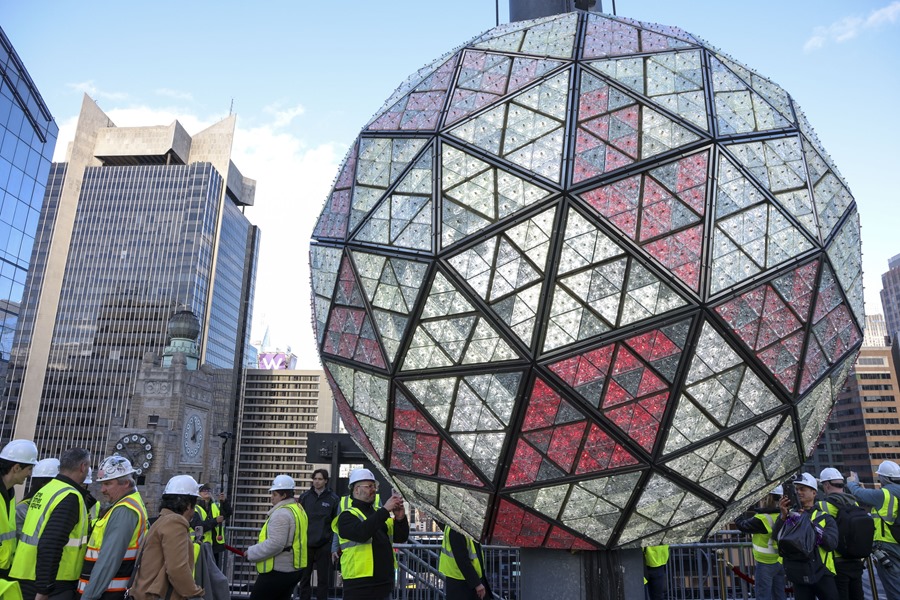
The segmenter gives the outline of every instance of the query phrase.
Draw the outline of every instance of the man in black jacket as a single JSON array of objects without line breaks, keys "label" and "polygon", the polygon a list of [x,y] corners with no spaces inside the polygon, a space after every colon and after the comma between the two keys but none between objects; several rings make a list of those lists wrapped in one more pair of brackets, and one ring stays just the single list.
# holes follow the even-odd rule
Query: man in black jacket
[{"label": "man in black jacket", "polygon": [[405,514],[403,499],[396,491],[377,510],[373,507],[379,486],[369,469],[357,469],[350,473],[349,482],[353,501],[351,507],[338,515],[338,532],[341,548],[341,570],[344,582],[343,600],[390,600],[393,591],[396,567],[392,543],[406,543],[409,533],[409,524]]},{"label": "man in black jacket", "polygon": [[307,536],[308,554],[308,561],[300,582],[300,600],[310,600],[312,595],[311,578],[314,568],[317,574],[316,593],[317,600],[327,600],[330,579],[331,563],[332,522],[338,512],[339,497],[328,487],[329,475],[327,469],[316,469],[313,473],[312,486],[299,497],[299,502],[307,514],[308,522]]}]

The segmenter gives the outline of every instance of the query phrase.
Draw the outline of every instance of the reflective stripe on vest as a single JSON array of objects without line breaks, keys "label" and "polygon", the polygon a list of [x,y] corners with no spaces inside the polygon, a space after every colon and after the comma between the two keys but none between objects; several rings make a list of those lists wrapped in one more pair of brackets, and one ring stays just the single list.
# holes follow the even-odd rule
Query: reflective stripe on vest
[{"label": "reflective stripe on vest", "polygon": [[135,491],[116,502],[96,523],[89,540],[79,581],[78,588],[79,593],[83,593],[87,587],[92,570],[101,553],[103,538],[110,518],[114,510],[121,507],[127,510],[132,510],[138,517],[137,522],[119,568],[107,586],[105,591],[114,592],[124,592],[128,585],[139,550],[147,531],[147,511],[139,493]]},{"label": "reflective stripe on vest", "polygon": [[898,543],[894,537],[888,525],[892,523],[896,520],[896,513],[897,505],[894,494],[889,489],[881,488],[883,495],[882,505],[879,507],[873,507],[873,512],[878,516],[876,517],[880,522],[880,527],[876,527],[874,541],[881,541],[894,544]]},{"label": "reflective stripe on vest", "polygon": [[[374,561],[371,538],[363,542],[355,542],[342,537],[338,532],[339,540],[339,545],[342,550],[341,559],[341,572],[343,579],[351,579],[374,576]],[[357,508],[351,506],[345,510],[355,515],[361,521],[365,521],[367,517]],[[392,517],[385,522],[389,539],[393,539],[394,522]],[[392,552],[393,561],[395,571],[398,567],[396,554]]]},{"label": "reflective stripe on vest", "polygon": [[37,545],[51,514],[63,499],[72,494],[76,497],[79,509],[79,518],[69,535],[68,541],[64,547],[55,579],[59,581],[77,581],[81,572],[83,559],[86,549],[88,530],[88,518],[82,493],[69,484],[59,479],[53,479],[32,497],[21,534],[10,574],[13,579],[35,580],[35,565],[37,561]]},{"label": "reflective stripe on vest", "polygon": [[[439,560],[439,571],[447,577],[458,580],[464,580],[465,578],[453,554],[449,539],[451,530],[449,526],[445,526],[440,559]],[[483,575],[483,570],[475,548],[474,540],[466,535],[465,537],[467,548],[468,559],[473,566],[479,578]]]},{"label": "reflective stripe on vest", "polygon": [[[836,572],[834,562],[834,553],[831,551],[827,551],[820,545],[818,549],[822,562],[834,576]],[[826,520],[825,515],[828,515],[828,512],[817,509],[814,508],[810,516],[813,523],[819,525],[824,531],[826,524]]]},{"label": "reflective stripe on vest", "polygon": [[[302,507],[295,501],[277,509],[280,510],[285,509],[291,512],[295,521],[295,528],[291,546],[285,547],[283,551],[292,551],[292,564],[295,571],[307,567],[307,530],[308,518]],[[256,563],[258,573],[266,573],[274,570],[274,556]],[[268,539],[268,528],[269,520],[275,515],[274,511],[266,521],[259,535],[258,542],[261,543]]]},{"label": "reflective stripe on vest", "polygon": [[16,503],[14,498],[7,500],[4,494],[0,494],[0,569],[7,570],[11,567],[16,550],[17,543],[16,520]]}]

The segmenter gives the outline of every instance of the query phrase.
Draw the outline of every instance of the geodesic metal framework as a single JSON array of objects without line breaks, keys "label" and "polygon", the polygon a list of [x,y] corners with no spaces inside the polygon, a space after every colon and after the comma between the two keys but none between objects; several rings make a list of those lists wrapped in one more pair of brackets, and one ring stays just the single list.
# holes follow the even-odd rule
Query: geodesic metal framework
[{"label": "geodesic metal framework", "polygon": [[484,541],[528,547],[597,549],[698,540],[799,467],[818,437],[860,344],[863,315],[859,222],[853,197],[794,102],[780,87],[680,29],[578,12],[497,27],[410,76],[366,126],[346,158],[313,234],[311,260],[317,342],[344,424],[411,501]]}]

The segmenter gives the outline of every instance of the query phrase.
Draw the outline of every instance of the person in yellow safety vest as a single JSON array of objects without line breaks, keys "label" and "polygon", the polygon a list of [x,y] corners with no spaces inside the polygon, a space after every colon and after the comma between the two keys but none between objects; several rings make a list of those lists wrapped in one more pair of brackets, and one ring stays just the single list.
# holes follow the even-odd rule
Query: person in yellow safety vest
[{"label": "person in yellow safety vest", "polygon": [[757,600],[786,600],[785,575],[781,558],[778,553],[776,540],[773,535],[774,524],[779,513],[778,502],[783,494],[783,488],[779,485],[770,492],[762,502],[762,506],[748,516],[742,516],[735,521],[736,528],[745,533],[751,534],[752,550],[755,561],[755,588]]},{"label": "person in yellow safety vest", "polygon": [[893,461],[883,460],[875,472],[881,489],[867,489],[862,486],[857,473],[852,470],[846,480],[848,490],[859,502],[873,507],[872,511],[875,522],[874,549],[872,556],[885,596],[890,600],[900,599],[900,543],[892,533],[890,524],[897,522],[900,500],[900,465]]},{"label": "person in yellow safety vest", "polygon": [[[341,553],[338,534],[338,518],[340,513],[350,508],[353,500],[351,496],[347,495],[340,498],[338,505],[338,512],[332,521],[331,526],[333,534],[331,547],[332,555],[332,562],[335,563],[338,569],[340,568],[340,559]],[[380,497],[376,495],[374,504],[374,508],[377,509],[381,507],[381,501]]]},{"label": "person in yellow safety vest", "polygon": [[97,520],[89,539],[78,588],[84,600],[121,600],[131,577],[141,544],[148,528],[147,510],[137,489],[134,477],[135,470],[129,460],[119,455],[113,455],[100,462],[97,480],[101,485],[101,493],[109,503],[109,509]]},{"label": "person in yellow safety vest", "polygon": [[64,451],[60,458],[59,474],[32,497],[27,513],[9,577],[20,580],[24,600],[48,600],[51,596],[56,600],[73,600],[77,592],[77,586],[86,549],[88,530],[88,521],[83,483],[90,465],[90,454],[86,449],[76,448]]},{"label": "person in yellow safety vest", "polygon": [[[864,600],[863,582],[864,559],[844,556],[836,549],[834,553],[835,582],[839,597],[851,600]],[[859,506],[854,496],[844,492],[845,482],[844,478],[838,470],[832,467],[827,467],[820,472],[819,482],[825,495],[824,499],[816,503],[818,509],[827,512],[837,521],[839,511],[846,506]],[[866,523],[870,523],[871,519],[867,517]]]},{"label": "person in yellow safety vest", "polygon": [[143,541],[140,558],[133,584],[128,593],[138,600],[182,600],[186,598],[197,598],[204,595],[204,589],[195,582],[193,572],[195,562],[194,545],[191,540],[189,521],[193,515],[196,502],[199,497],[199,485],[190,475],[176,475],[169,480],[162,495],[160,515],[153,523]]},{"label": "person in yellow safety vest", "polygon": [[477,543],[469,536],[451,529],[448,524],[444,529],[441,554],[439,560],[439,570],[445,577],[445,594],[446,600],[469,600],[493,598],[485,575],[484,560],[481,545]]},{"label": "person in yellow safety vest", "polygon": [[355,469],[349,476],[350,494],[353,504],[338,515],[338,533],[341,552],[341,570],[344,588],[343,595],[344,600],[386,600],[391,597],[395,580],[396,560],[392,543],[405,543],[410,532],[402,497],[395,491],[382,507],[375,509],[378,486],[373,473],[368,469]]},{"label": "person in yellow safety vest", "polygon": [[202,541],[210,543],[218,566],[223,568],[222,558],[225,547],[224,523],[232,513],[231,508],[224,493],[219,494],[219,502],[213,502],[212,497],[212,490],[210,484],[201,484],[200,489],[200,497],[195,508],[195,515],[191,523],[193,527],[202,526],[203,532]]},{"label": "person in yellow safety vest", "polygon": [[0,450],[0,515],[0,578],[7,578],[15,555],[17,544],[16,507],[14,486],[23,484],[32,473],[34,467],[38,461],[38,449],[32,441],[19,439],[11,441]]},{"label": "person in yellow safety vest", "polygon": [[89,523],[89,528],[91,532],[99,517],[100,504],[95,497],[89,493],[89,485],[93,483],[92,474],[92,469],[89,468],[88,473],[84,482],[83,486],[88,493],[86,500],[87,504]]},{"label": "person in yellow safety vest", "polygon": [[796,474],[792,483],[799,503],[799,510],[792,510],[790,498],[786,495],[782,497],[779,504],[780,512],[773,531],[776,538],[787,520],[795,518],[807,518],[811,520],[816,530],[817,552],[813,552],[814,562],[784,559],[783,563],[787,579],[793,584],[795,597],[799,600],[817,598],[821,600],[838,600],[838,594],[835,582],[835,570],[833,556],[839,537],[837,524],[831,515],[814,507],[818,485],[817,480],[809,473]]},{"label": "person in yellow safety vest", "polygon": [[290,600],[307,564],[307,516],[295,498],[295,482],[290,476],[283,474],[275,477],[269,490],[272,507],[267,514],[267,519],[259,535],[258,543],[248,548],[245,553],[245,558],[256,564],[258,577],[251,591],[250,600]]},{"label": "person in yellow safety vest", "polygon": [[644,573],[646,588],[649,600],[665,600],[667,597],[667,577],[666,568],[669,558],[669,545],[645,546],[643,550],[644,562],[645,566]]},{"label": "person in yellow safety vest", "polygon": [[0,600],[22,600],[21,590],[18,582],[4,579],[0,579]]}]

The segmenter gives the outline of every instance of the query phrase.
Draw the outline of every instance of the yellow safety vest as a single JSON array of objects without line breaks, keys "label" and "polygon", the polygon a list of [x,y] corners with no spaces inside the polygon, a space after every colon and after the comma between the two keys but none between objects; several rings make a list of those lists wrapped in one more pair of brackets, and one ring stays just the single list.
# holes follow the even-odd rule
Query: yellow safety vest
[{"label": "yellow safety vest", "polygon": [[772,514],[768,513],[759,513],[753,516],[762,522],[766,528],[766,533],[753,533],[751,537],[752,547],[752,552],[757,563],[766,564],[775,564],[783,561],[777,550],[777,542],[772,533],[774,526],[774,519]]},{"label": "yellow safety vest", "polygon": [[0,569],[9,570],[12,564],[16,550],[17,542],[16,511],[16,503],[14,498],[8,501],[4,495],[0,493]]},{"label": "yellow safety vest", "polygon": [[[834,562],[834,552],[825,550],[820,546],[818,548],[821,560],[826,567],[832,574],[836,574]],[[824,530],[826,525],[826,521],[825,517],[828,513],[824,511],[814,508],[810,517],[813,523],[819,525]]]},{"label": "yellow safety vest", "polygon": [[18,581],[9,581],[11,580],[0,579],[0,600],[23,600],[20,586]]},{"label": "yellow safety vest", "polygon": [[[339,547],[341,551],[341,574],[344,579],[351,579],[374,576],[374,561],[371,538],[363,542],[355,542],[342,537],[338,532],[339,540]],[[362,521],[367,519],[360,509],[352,506],[346,509]],[[388,537],[393,540],[394,521],[392,517],[386,520]],[[397,568],[397,556],[392,552],[395,571]]]},{"label": "yellow safety vest", "polygon": [[84,592],[90,579],[90,574],[101,553],[103,537],[111,514],[116,508],[124,507],[133,511],[137,514],[138,520],[119,568],[105,590],[111,592],[123,592],[127,589],[140,547],[148,528],[147,521],[147,511],[139,493],[135,491],[116,502],[103,516],[97,520],[89,539],[78,587],[79,594]]},{"label": "yellow safety vest", "polygon": [[[439,561],[439,571],[449,578],[460,580],[466,579],[458,566],[458,562],[454,556],[450,544],[450,526],[445,526],[441,554]],[[467,558],[472,564],[479,578],[482,576],[483,572],[482,566],[477,554],[473,538],[465,536],[468,554]]]},{"label": "yellow safety vest", "polygon": [[[341,512],[349,509],[352,505],[352,497],[348,495],[339,499],[339,508],[337,514],[332,521],[331,527],[334,534],[338,534],[338,519]],[[372,507],[376,510],[381,507],[381,502],[380,497],[376,494],[375,500]]]},{"label": "yellow safety vest", "polygon": [[34,580],[36,576],[36,566],[39,540],[52,513],[62,500],[71,495],[76,496],[79,507],[79,518],[68,537],[68,541],[64,547],[55,579],[61,581],[78,581],[85,553],[88,531],[88,518],[82,493],[70,484],[58,479],[53,479],[34,495],[31,500],[9,577],[17,579]]},{"label": "yellow safety vest", "polygon": [[[215,531],[215,540],[217,544],[224,544],[225,540],[224,535],[224,527],[222,524],[218,524],[211,530],[205,531],[203,536],[202,541],[212,543],[213,541],[213,531]],[[221,513],[219,506],[215,502],[211,502],[211,518],[217,518]],[[198,513],[199,513],[201,520],[206,521],[209,517],[204,508],[198,503],[195,508]]]},{"label": "yellow safety vest", "polygon": [[[298,502],[292,502],[281,508],[288,509],[293,513],[295,520],[295,530],[292,544],[290,548],[292,552],[294,569],[301,569],[306,567],[308,562],[307,553],[307,531],[308,519],[306,514],[302,507]],[[259,573],[266,573],[274,570],[274,556],[256,563],[256,568]],[[269,520],[267,520],[260,532],[258,542],[261,543],[268,539],[267,534]]]},{"label": "yellow safety vest", "polygon": [[894,496],[889,490],[882,488],[883,499],[881,507],[873,507],[872,511],[880,523],[875,529],[874,541],[897,544],[898,542],[894,537],[888,525],[896,520],[897,514],[897,503]]},{"label": "yellow safety vest", "polygon": [[654,568],[665,565],[669,559],[669,545],[659,545],[657,546],[650,546],[643,548],[644,560],[646,566]]}]

